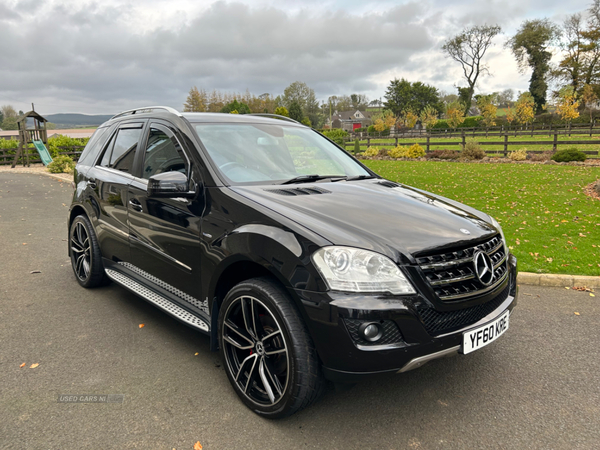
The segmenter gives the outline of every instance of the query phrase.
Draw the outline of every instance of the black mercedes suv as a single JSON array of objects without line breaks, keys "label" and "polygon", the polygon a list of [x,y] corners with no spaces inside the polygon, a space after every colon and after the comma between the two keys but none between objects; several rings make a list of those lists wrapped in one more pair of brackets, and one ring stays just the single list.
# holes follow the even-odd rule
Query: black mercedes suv
[{"label": "black mercedes suv", "polygon": [[114,281],[209,337],[211,348],[221,353],[228,378],[242,401],[255,412],[267,418],[283,418],[316,401],[327,379],[337,383],[351,383],[374,374],[409,371],[433,359],[457,353],[465,355],[492,342],[508,329],[510,314],[516,303],[516,259],[509,251],[499,223],[486,214],[449,199],[381,178],[323,135],[292,120],[279,116],[199,113],[181,113],[169,107],[149,107],[123,112],[99,127],[84,150],[74,173],[75,192],[69,214],[69,253],[77,282],[87,288]]}]

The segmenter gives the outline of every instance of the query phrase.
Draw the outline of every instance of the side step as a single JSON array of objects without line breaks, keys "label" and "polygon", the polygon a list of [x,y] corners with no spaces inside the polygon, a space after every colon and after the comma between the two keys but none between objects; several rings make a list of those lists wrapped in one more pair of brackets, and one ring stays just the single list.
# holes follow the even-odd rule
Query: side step
[{"label": "side step", "polygon": [[193,314],[173,302],[141,284],[124,274],[110,269],[105,269],[107,276],[112,280],[138,295],[188,325],[205,333],[208,333],[210,329],[208,324]]}]

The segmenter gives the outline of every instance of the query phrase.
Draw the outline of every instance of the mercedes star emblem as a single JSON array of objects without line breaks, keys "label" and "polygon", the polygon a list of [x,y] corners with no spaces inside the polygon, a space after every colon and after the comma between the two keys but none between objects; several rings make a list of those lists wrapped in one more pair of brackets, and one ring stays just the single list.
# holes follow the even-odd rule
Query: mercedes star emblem
[{"label": "mercedes star emblem", "polygon": [[493,270],[493,263],[490,257],[486,253],[482,251],[478,251],[473,258],[475,273],[480,281],[483,285],[488,286],[492,283],[494,277]]},{"label": "mercedes star emblem", "polygon": [[469,235],[471,234],[469,230],[462,228],[459,230],[464,234]]}]

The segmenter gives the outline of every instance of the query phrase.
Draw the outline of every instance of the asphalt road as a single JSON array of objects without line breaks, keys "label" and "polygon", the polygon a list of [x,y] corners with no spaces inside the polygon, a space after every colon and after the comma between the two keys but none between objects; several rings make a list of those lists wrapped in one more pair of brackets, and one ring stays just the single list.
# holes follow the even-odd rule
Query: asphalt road
[{"label": "asphalt road", "polygon": [[[232,391],[217,354],[210,352],[208,338],[183,325],[115,284],[91,291],[79,287],[72,274],[66,251],[66,215],[72,192],[70,184],[40,175],[0,173],[0,449],[191,449],[198,440],[205,449],[592,449],[600,449],[600,297],[561,288],[521,287],[520,303],[511,318],[510,328],[503,338],[473,354],[436,361],[416,371],[365,382],[343,393],[330,389],[317,405],[281,422],[264,420],[246,409]],[[57,403],[60,394],[124,394],[123,403]]]}]

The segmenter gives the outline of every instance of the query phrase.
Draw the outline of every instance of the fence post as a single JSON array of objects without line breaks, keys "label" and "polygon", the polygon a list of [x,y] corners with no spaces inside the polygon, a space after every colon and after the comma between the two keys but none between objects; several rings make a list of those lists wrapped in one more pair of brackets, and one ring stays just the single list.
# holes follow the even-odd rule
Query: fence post
[{"label": "fence post", "polygon": [[367,137],[367,148],[371,147],[370,146],[371,137],[370,139],[370,137]]},{"label": "fence post", "polygon": [[398,141],[399,139],[396,135],[395,141],[395,145],[397,148],[398,144]]},{"label": "fence post", "polygon": [[464,150],[466,143],[465,130],[463,130],[465,129],[461,130],[462,143],[463,149]]},{"label": "fence post", "polygon": [[556,152],[557,150],[557,146],[558,130],[555,130],[554,132],[553,147],[553,151]]},{"label": "fence post", "polygon": [[429,153],[430,149],[430,135],[428,134],[426,138],[426,152]]},{"label": "fence post", "polygon": [[507,157],[508,149],[508,130],[504,135],[504,157]]},{"label": "fence post", "polygon": [[591,119],[590,124],[590,137],[592,137],[593,126],[593,122]]},{"label": "fence post", "polygon": [[532,122],[531,133],[531,137],[535,136],[534,135],[534,125]]}]

